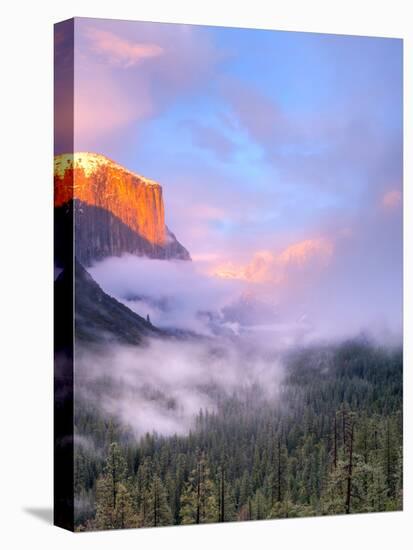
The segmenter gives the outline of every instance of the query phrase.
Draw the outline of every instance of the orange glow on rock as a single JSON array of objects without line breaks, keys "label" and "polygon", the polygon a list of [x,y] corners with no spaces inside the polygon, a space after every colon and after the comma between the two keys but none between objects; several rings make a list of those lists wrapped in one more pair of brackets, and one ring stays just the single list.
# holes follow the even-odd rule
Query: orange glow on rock
[{"label": "orange glow on rock", "polygon": [[106,209],[116,216],[129,227],[154,244],[165,245],[166,239],[162,187],[156,182],[129,171],[101,155],[89,153],[77,153],[73,154],[55,156],[54,173],[54,206],[59,207],[75,198],[89,205]]}]

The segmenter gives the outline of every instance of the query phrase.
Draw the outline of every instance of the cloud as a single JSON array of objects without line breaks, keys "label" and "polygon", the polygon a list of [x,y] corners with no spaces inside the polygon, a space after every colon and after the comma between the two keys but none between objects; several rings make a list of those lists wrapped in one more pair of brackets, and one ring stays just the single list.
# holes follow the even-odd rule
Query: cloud
[{"label": "cloud", "polygon": [[117,131],[137,120],[145,118],[153,112],[153,102],[148,89],[143,82],[139,92],[139,101],[134,101],[125,90],[121,83],[114,79],[98,66],[93,66],[86,77],[77,79],[74,106],[75,150],[95,150],[94,143],[109,134],[116,135]]},{"label": "cloud", "polygon": [[78,347],[76,361],[76,400],[95,405],[131,428],[139,437],[154,431],[165,435],[186,434],[193,426],[194,418],[201,411],[215,412],[223,395],[247,396],[258,383],[261,388],[261,398],[273,398],[277,394],[283,371],[277,350],[257,349],[244,342],[235,344],[228,340],[151,340],[143,347],[112,346],[94,350]]},{"label": "cloud", "polygon": [[174,327],[209,336],[222,333],[236,335],[254,333],[254,339],[263,338],[259,345],[266,345],[269,331],[273,333],[271,340],[280,345],[302,344],[314,340],[333,338],[339,340],[356,335],[363,331],[381,338],[399,338],[402,333],[402,244],[400,219],[390,216],[385,223],[377,211],[353,220],[351,227],[340,225],[332,226],[321,236],[301,240],[277,251],[258,251],[248,263],[235,265],[214,256],[202,256],[192,262],[167,262],[129,256],[107,259],[96,264],[91,270],[92,275],[105,290],[142,316],[149,313],[153,324],[163,327]]},{"label": "cloud", "polygon": [[276,101],[266,95],[249,83],[240,81],[234,78],[226,78],[222,84],[222,93],[230,108],[231,115],[228,119],[228,123],[233,129],[238,127],[238,131],[243,130],[247,132],[251,139],[261,143],[270,143],[275,147],[291,139],[293,128],[290,120]]},{"label": "cloud", "polygon": [[204,334],[211,334],[207,312],[219,315],[220,310],[240,294],[240,281],[218,280],[205,274],[202,269],[202,263],[193,262],[156,260],[128,255],[109,258],[95,264],[89,271],[107,293],[118,298],[137,313],[145,317],[149,313],[152,321],[156,326],[176,328]]},{"label": "cloud", "polygon": [[332,241],[325,237],[308,239],[292,244],[277,254],[269,251],[261,251],[256,253],[251,261],[246,266],[235,266],[231,264],[220,266],[214,269],[213,274],[219,278],[230,279],[238,279],[254,283],[265,283],[280,284],[286,281],[290,277],[293,270],[297,271],[304,268],[309,269],[311,264],[314,268],[321,269],[326,267],[330,260],[334,250],[334,245]]},{"label": "cloud", "polygon": [[78,124],[75,128],[77,149],[94,151],[116,158],[135,146],[138,133],[145,123],[166,111],[178,98],[182,99],[195,90],[200,89],[212,78],[213,70],[219,60],[219,53],[212,44],[208,36],[203,34],[194,39],[195,31],[183,25],[167,25],[138,22],[78,19],[76,23],[75,58],[75,101],[78,105]]},{"label": "cloud", "polygon": [[258,272],[259,281],[207,277],[197,262],[173,262],[126,256],[97,262],[89,271],[105,290],[142,315],[150,312],[152,322],[158,326],[178,327],[202,333],[201,338],[152,340],[144,347],[112,346],[95,351],[76,348],[76,398],[96,405],[128,426],[139,436],[154,431],[167,435],[188,433],[199,410],[216,411],[222,394],[242,396],[257,384],[264,390],[263,398],[276,395],[283,374],[282,359],[284,351],[298,345],[322,341],[340,341],[365,331],[382,344],[400,344],[402,324],[402,299],[401,228],[395,217],[387,217],[385,223],[377,210],[366,217],[353,220],[352,231],[342,231],[340,226],[330,229],[331,235],[302,240],[276,252],[259,252],[244,270],[250,269],[249,279]]},{"label": "cloud", "polygon": [[157,57],[163,54],[163,48],[156,44],[134,42],[120,37],[112,32],[91,27],[84,30],[84,32],[90,43],[91,50],[95,53],[103,55],[106,60],[112,65],[127,68],[131,67],[146,59]]},{"label": "cloud", "polygon": [[323,265],[327,263],[333,252],[333,244],[331,240],[325,237],[321,237],[323,238],[309,239],[294,244],[290,246],[281,253],[278,258],[278,261],[283,264],[291,264],[302,265],[307,264],[315,258]]},{"label": "cloud", "polygon": [[392,210],[399,206],[401,203],[402,199],[402,195],[401,191],[395,189],[390,191],[385,192],[383,196],[382,195],[381,203],[382,207],[383,207],[388,210]]},{"label": "cloud", "polygon": [[185,123],[185,125],[191,133],[192,139],[194,144],[201,149],[210,151],[220,160],[224,162],[229,161],[237,149],[237,146],[233,140],[228,137],[221,131],[211,126],[199,123],[195,121],[189,121]]},{"label": "cloud", "polygon": [[[246,81],[233,77],[227,77],[222,83],[221,90],[229,109],[229,126],[245,133],[262,150],[262,161],[270,164],[277,173],[280,185],[293,186],[296,193],[298,187],[313,187],[331,198],[335,198],[343,202],[353,200],[354,204],[362,198],[365,191],[374,192],[374,188],[382,187],[385,180],[400,180],[401,172],[402,132],[398,120],[400,99],[397,95],[400,82],[396,83],[394,92],[379,81],[376,86],[385,86],[372,103],[368,84],[363,81],[348,85],[345,97],[339,99],[341,90],[337,92],[337,98],[331,97],[315,110],[298,111],[286,107],[278,98],[279,94],[276,89],[263,91],[254,81]],[[392,127],[382,120],[383,106],[393,94],[395,111]]]},{"label": "cloud", "polygon": [[[149,313],[155,325],[180,328],[210,335],[217,329],[237,333],[243,330],[243,319],[254,319],[254,324],[272,326],[279,336],[282,329],[295,338],[293,327],[301,319],[306,318],[305,327],[300,326],[300,335],[306,338],[351,337],[364,330],[376,333],[385,330],[399,336],[402,332],[402,220],[400,215],[383,217],[379,209],[371,208],[353,216],[335,216],[327,223],[323,223],[313,235],[282,245],[284,238],[273,234],[272,247],[260,248],[260,240],[255,239],[256,251],[243,256],[231,249],[205,250],[193,255],[194,262],[167,262],[129,256],[108,259],[95,265],[90,272],[108,293],[115,296],[142,316]],[[229,318],[224,312],[240,302],[244,303],[232,310],[238,312]],[[253,311],[253,315],[244,314],[246,310]],[[245,302],[245,295],[254,298]],[[205,215],[212,214],[207,207]],[[238,236],[238,245],[244,241]]]}]

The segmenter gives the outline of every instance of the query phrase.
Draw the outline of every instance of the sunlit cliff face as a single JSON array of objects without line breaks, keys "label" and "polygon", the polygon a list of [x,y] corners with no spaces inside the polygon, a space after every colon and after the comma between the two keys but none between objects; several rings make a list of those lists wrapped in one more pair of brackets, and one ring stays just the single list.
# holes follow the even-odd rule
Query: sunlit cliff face
[{"label": "sunlit cliff face", "polygon": [[164,246],[166,239],[166,234],[162,193],[162,187],[156,182],[129,171],[103,156],[91,153],[83,153],[67,154],[56,156],[54,165],[55,207],[59,207],[73,199],[77,199],[89,205],[104,208],[116,216],[125,224],[153,244]]},{"label": "sunlit cliff face", "polygon": [[236,265],[229,263],[219,266],[212,271],[212,275],[221,278],[243,280],[250,283],[270,283],[277,284],[283,282],[288,276],[288,272],[292,269],[299,269],[305,266],[314,265],[314,267],[319,269],[327,266],[333,254],[334,248],[333,242],[326,238],[322,237],[321,238],[307,239],[291,245],[279,253],[273,253],[269,251],[261,251],[256,253],[249,264],[242,266]]}]

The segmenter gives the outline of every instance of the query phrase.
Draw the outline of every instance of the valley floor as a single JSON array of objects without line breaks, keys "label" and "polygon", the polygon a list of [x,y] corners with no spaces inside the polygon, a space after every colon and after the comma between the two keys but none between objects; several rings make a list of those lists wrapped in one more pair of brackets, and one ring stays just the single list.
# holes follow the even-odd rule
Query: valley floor
[{"label": "valley floor", "polygon": [[76,530],[91,530],[249,520],[395,510],[402,510],[402,354],[400,350],[380,349],[365,342],[353,341],[338,346],[314,348],[289,354],[283,381],[277,394],[270,399],[259,384],[253,384],[241,391],[229,393],[212,386],[208,390],[217,405],[213,413],[201,409],[189,434],[168,436],[149,434],[137,440],[131,429],[84,402],[76,403],[75,516]]}]

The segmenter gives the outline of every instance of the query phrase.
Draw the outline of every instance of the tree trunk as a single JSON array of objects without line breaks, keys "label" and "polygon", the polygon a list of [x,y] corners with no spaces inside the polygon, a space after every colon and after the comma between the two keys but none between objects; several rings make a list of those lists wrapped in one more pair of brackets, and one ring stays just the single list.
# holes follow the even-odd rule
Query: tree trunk
[{"label": "tree trunk", "polygon": [[350,437],[349,446],[349,456],[348,471],[347,480],[346,503],[346,514],[350,514],[351,510],[351,500],[352,484],[353,462],[353,451],[354,429],[354,421],[351,421],[351,425],[349,437]]},{"label": "tree trunk", "polygon": [[346,413],[344,407],[342,410],[342,424],[343,442],[343,447],[345,447],[346,443]]},{"label": "tree trunk", "polygon": [[225,520],[225,482],[224,478],[225,472],[224,473],[224,468],[222,465],[221,472],[221,493],[220,498],[221,502],[220,511],[220,522],[224,522]]},{"label": "tree trunk", "polygon": [[388,494],[390,495],[392,491],[391,490],[391,454],[390,433],[390,424],[389,420],[387,420],[387,424],[386,445],[386,468],[387,480]]},{"label": "tree trunk", "polygon": [[113,509],[115,509],[116,505],[116,473],[115,458],[113,454],[112,455],[112,472],[113,492]]},{"label": "tree trunk", "polygon": [[202,465],[198,464],[197,469],[198,476],[197,483],[197,501],[196,520],[196,524],[200,524],[200,498],[201,472],[200,473],[201,466]]},{"label": "tree trunk", "polygon": [[281,488],[281,442],[279,437],[278,442],[278,473],[277,471],[278,491],[277,498],[278,502],[281,502],[281,495],[282,497]]},{"label": "tree trunk", "polygon": [[157,501],[157,489],[156,480],[155,478],[154,485],[154,527],[157,527],[158,522],[157,513],[158,504]]}]

